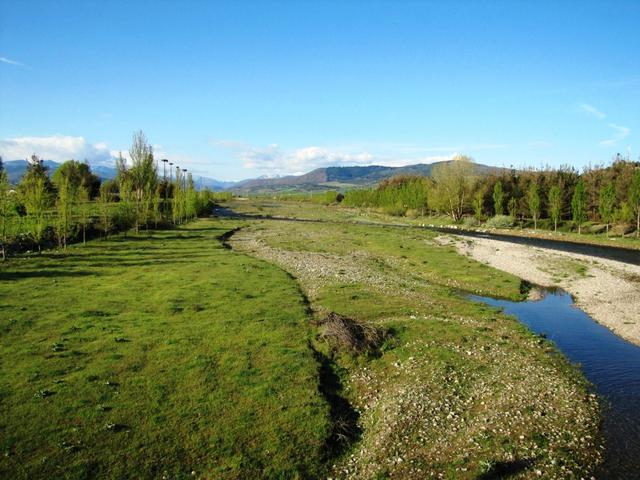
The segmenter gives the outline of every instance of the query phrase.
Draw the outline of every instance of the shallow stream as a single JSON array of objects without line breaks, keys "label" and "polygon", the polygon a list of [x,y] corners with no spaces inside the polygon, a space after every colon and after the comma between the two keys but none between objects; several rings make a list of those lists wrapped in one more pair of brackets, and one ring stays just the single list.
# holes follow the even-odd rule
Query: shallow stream
[{"label": "shallow stream", "polygon": [[605,403],[603,425],[605,441],[605,462],[597,478],[606,479],[640,479],[640,348],[620,338],[576,307],[570,295],[563,291],[546,291],[543,300],[515,302],[471,295],[471,299],[502,309],[505,313],[514,315],[533,332],[544,335],[555,344],[572,363],[577,363]]}]

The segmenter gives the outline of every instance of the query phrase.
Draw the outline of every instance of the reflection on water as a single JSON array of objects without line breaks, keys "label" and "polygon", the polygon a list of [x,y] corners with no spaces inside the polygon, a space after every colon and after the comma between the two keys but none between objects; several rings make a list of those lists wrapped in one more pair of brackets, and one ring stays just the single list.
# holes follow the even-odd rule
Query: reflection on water
[{"label": "reflection on water", "polygon": [[573,305],[572,297],[564,291],[549,292],[539,301],[513,302],[471,295],[470,298],[502,309],[505,313],[514,315],[534,332],[545,335],[549,340],[553,341],[571,362],[578,363],[589,381],[594,384],[597,391],[609,403],[604,412],[603,428],[606,441],[605,463],[600,478],[613,479],[625,479],[640,478],[640,348],[622,339],[593,320],[585,313]]}]

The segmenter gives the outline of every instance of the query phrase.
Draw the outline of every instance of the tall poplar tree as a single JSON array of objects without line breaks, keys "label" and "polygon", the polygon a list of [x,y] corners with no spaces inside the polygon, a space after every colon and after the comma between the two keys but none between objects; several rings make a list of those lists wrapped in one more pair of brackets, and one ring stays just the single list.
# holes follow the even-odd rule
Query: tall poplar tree
[{"label": "tall poplar tree", "polygon": [[605,221],[607,236],[609,232],[609,224],[611,223],[614,210],[615,198],[615,191],[614,187],[612,183],[609,183],[601,189],[599,197],[599,205],[598,207],[600,216],[603,222]]},{"label": "tall poplar tree", "polygon": [[562,206],[562,193],[561,189],[559,185],[554,185],[549,189],[548,196],[549,214],[554,223],[554,231],[558,232],[557,231],[557,226],[561,216]]},{"label": "tall poplar tree", "polygon": [[587,207],[587,195],[584,182],[581,178],[576,185],[571,203],[573,220],[578,226],[578,233],[581,234],[581,225],[586,221]]},{"label": "tall poplar tree", "polygon": [[493,192],[493,196],[495,215],[503,215],[504,211],[504,194],[502,184],[499,180],[494,186]]},{"label": "tall poplar tree", "polygon": [[636,217],[636,237],[640,239],[640,169],[636,169],[636,170],[629,188],[628,197],[628,202]]},{"label": "tall poplar tree", "polygon": [[538,185],[534,182],[532,182],[527,193],[527,200],[529,208],[531,214],[534,222],[534,230],[537,230],[537,222],[540,215],[540,209],[541,203],[540,196],[538,190]]}]

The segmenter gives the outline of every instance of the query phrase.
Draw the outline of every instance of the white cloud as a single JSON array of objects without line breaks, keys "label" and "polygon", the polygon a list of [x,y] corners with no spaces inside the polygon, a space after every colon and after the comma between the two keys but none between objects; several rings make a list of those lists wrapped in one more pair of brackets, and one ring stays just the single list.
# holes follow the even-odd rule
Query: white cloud
[{"label": "white cloud", "polygon": [[457,154],[455,149],[450,149],[448,154],[418,157],[414,156],[406,157],[395,157],[375,155],[365,149],[353,150],[315,146],[310,146],[290,151],[284,151],[276,144],[272,144],[265,147],[252,147],[238,142],[227,141],[223,142],[215,142],[215,146],[229,148],[236,151],[237,158],[241,161],[244,168],[265,171],[272,175],[302,174],[314,169],[333,166],[368,166],[372,165],[395,166],[402,166],[420,163],[430,163],[451,159]]},{"label": "white cloud", "polygon": [[26,66],[20,62],[4,57],[0,57],[0,62],[11,65],[18,66]]},{"label": "white cloud", "polygon": [[82,137],[56,135],[43,137],[19,137],[0,140],[0,155],[7,160],[25,159],[35,153],[41,158],[60,162],[72,159],[81,161],[86,160],[94,164],[111,164],[114,156],[105,143],[91,144]]},{"label": "white cloud", "polygon": [[610,123],[609,125],[615,132],[611,138],[599,142],[599,146],[606,146],[614,144],[624,139],[629,136],[630,132],[630,128],[623,126],[615,125],[617,124]]},{"label": "white cloud", "polygon": [[591,105],[586,103],[579,104],[579,108],[583,111],[592,115],[600,119],[605,119],[606,115],[595,107]]},{"label": "white cloud", "polygon": [[325,148],[315,146],[311,146],[295,150],[291,152],[283,152],[276,143],[263,148],[251,148],[243,150],[238,155],[242,162],[244,168],[266,170],[282,174],[306,172],[318,168],[330,166],[353,165],[370,165],[376,162],[374,156],[367,152],[349,153],[331,151]]}]

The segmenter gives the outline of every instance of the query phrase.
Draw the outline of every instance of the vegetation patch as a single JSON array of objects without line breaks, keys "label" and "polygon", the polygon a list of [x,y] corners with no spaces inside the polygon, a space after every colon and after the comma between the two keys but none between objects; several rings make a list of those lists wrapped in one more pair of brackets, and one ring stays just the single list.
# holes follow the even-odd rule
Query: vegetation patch
[{"label": "vegetation patch", "polygon": [[333,350],[354,353],[352,354],[372,353],[378,350],[389,335],[383,329],[357,322],[355,320],[333,312],[332,312],[318,322],[320,338],[328,342]]}]

